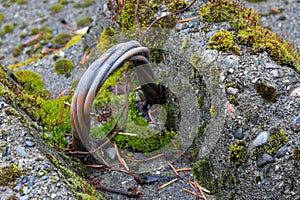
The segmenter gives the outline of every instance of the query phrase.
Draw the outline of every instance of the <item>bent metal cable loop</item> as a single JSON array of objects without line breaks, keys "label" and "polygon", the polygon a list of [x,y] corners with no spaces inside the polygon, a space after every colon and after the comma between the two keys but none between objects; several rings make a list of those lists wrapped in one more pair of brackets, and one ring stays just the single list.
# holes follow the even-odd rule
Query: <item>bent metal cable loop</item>
[{"label": "bent metal cable loop", "polygon": [[[119,44],[114,46],[109,49],[90,65],[83,75],[78,84],[74,93],[71,106],[72,139],[73,149],[80,151],[89,150],[89,151],[95,147],[89,134],[90,128],[90,113],[92,104],[99,90],[111,73],[113,73],[120,65],[126,61],[132,61],[135,67],[142,65],[137,71],[137,75],[140,83],[143,82],[154,82],[154,76],[150,66],[149,60],[150,54],[148,48],[142,46],[136,41],[130,41],[128,42]],[[105,161],[98,152],[94,152],[93,156],[101,159],[105,164]]]}]

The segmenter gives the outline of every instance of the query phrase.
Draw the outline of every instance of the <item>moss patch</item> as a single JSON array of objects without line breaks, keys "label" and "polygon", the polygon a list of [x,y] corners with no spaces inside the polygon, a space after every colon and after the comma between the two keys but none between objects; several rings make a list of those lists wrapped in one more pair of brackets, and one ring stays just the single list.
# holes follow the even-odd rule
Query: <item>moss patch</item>
[{"label": "moss patch", "polygon": [[4,19],[5,17],[3,13],[0,13],[0,24]]},{"label": "moss patch", "polygon": [[276,89],[272,86],[270,86],[263,82],[261,82],[256,85],[256,92],[261,95],[261,97],[265,100],[269,102],[270,101],[274,101],[276,98]]},{"label": "moss patch", "polygon": [[50,10],[52,14],[58,13],[62,8],[62,4],[56,4],[52,5],[49,9]]},{"label": "moss patch", "polygon": [[91,16],[85,16],[87,17],[79,18],[76,22],[77,26],[80,27],[84,27],[89,25],[93,20]]},{"label": "moss patch", "polygon": [[71,72],[73,69],[74,65],[72,61],[68,59],[59,59],[61,60],[57,60],[54,64],[54,71],[58,74],[64,74],[68,72]]},{"label": "moss patch", "polygon": [[238,47],[237,48],[234,44],[234,35],[228,31],[217,31],[209,40],[209,44],[208,48],[213,49],[224,52],[231,50],[235,53],[238,54],[240,54]]},{"label": "moss patch", "polygon": [[82,2],[78,3],[74,3],[73,6],[75,8],[85,8],[93,5],[94,4],[94,0],[83,0]]},{"label": "moss patch", "polygon": [[199,10],[199,12],[203,21],[212,22],[217,22],[228,21],[233,28],[238,32],[238,43],[250,46],[256,51],[267,51],[272,58],[279,63],[286,65],[292,68],[297,72],[300,73],[300,56],[293,45],[284,40],[274,33],[267,29],[262,27],[258,26],[259,22],[259,16],[255,10],[248,8],[244,7],[241,3],[233,2],[226,0],[212,0]]},{"label": "moss patch", "polygon": [[19,5],[23,4],[27,4],[28,2],[28,0],[10,0],[10,2],[19,4]]},{"label": "moss patch", "polygon": [[16,45],[13,49],[12,52],[12,53],[14,57],[17,57],[21,55],[24,49],[24,46],[21,44]]},{"label": "moss patch", "polygon": [[55,47],[60,47],[64,46],[71,40],[73,35],[68,33],[62,33],[57,35],[51,40],[51,41]]},{"label": "moss patch", "polygon": [[97,48],[100,54],[102,54],[111,47],[117,44],[118,42],[117,31],[112,27],[108,27],[103,30],[99,39],[97,43]]},{"label": "moss patch", "polygon": [[288,138],[285,131],[281,130],[278,129],[278,128],[274,128],[270,130],[271,136],[270,134],[270,139],[269,144],[265,146],[266,151],[271,155],[274,156],[278,150],[288,142]]},{"label": "moss patch", "polygon": [[16,24],[17,23],[9,23],[11,24],[5,23],[7,24],[3,24],[1,27],[0,34],[0,36],[2,36],[13,31]]},{"label": "moss patch", "polygon": [[22,170],[20,170],[15,164],[11,164],[9,165],[4,167],[0,169],[0,178],[1,176],[0,182],[0,186],[8,186],[10,183],[15,181],[18,177],[22,175]]},{"label": "moss patch", "polygon": [[235,168],[245,163],[246,161],[246,155],[247,153],[246,144],[245,142],[241,140],[238,140],[231,144],[230,143],[229,153],[230,151],[229,159],[231,163],[234,167]]}]

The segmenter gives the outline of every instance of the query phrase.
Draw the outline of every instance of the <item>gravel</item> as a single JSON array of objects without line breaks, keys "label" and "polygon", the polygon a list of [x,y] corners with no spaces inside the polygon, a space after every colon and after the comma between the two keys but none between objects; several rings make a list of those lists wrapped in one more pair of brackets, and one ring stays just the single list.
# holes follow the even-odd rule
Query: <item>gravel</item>
[{"label": "gravel", "polygon": [[[271,59],[267,52],[263,52],[251,55],[241,46],[242,55],[238,56],[206,49],[210,37],[218,30],[232,30],[228,22],[207,24],[198,19],[185,23],[177,24],[168,41],[172,45],[164,47],[189,60],[194,53],[198,53],[207,64],[199,68],[205,80],[212,99],[211,103],[217,107],[220,114],[211,120],[206,134],[197,140],[200,153],[198,158],[209,160],[213,167],[210,177],[217,177],[223,180],[215,184],[219,187],[221,197],[226,198],[234,194],[234,199],[300,199],[300,184],[299,161],[295,160],[294,153],[300,146],[299,128],[300,92],[299,75],[289,67],[280,65]],[[17,116],[5,114],[5,110],[12,107],[1,96],[0,101],[0,146],[1,151],[0,169],[12,163],[18,166],[23,172],[10,186],[0,186],[0,194],[2,200],[15,197],[19,199],[75,199],[74,195],[59,175],[60,171],[48,160],[29,128]],[[1,64],[5,66],[12,64],[17,60],[22,61],[27,59],[28,55],[22,55],[12,60],[11,53],[13,47],[23,41],[19,36],[25,32],[29,33],[32,28],[48,24],[53,30],[53,35],[63,32],[72,32],[61,22],[62,18],[72,27],[76,27],[76,19],[86,16],[95,16],[102,5],[100,0],[93,6],[82,9],[74,9],[71,4],[64,5],[64,11],[53,15],[49,13],[48,8],[57,1],[51,0],[46,2],[30,0],[27,5],[18,5],[14,3],[8,8],[3,8],[3,2],[0,2],[0,12],[6,13],[4,23],[18,22],[18,27],[25,22],[28,26],[24,29],[15,28],[12,33],[6,35],[0,38],[4,43],[0,50]],[[78,66],[83,54],[83,46],[81,42],[69,48],[43,58],[22,68],[38,72],[43,78],[45,87],[49,90],[54,98],[62,91],[66,89],[70,90],[72,82],[80,77],[84,71]],[[287,0],[283,3],[275,0],[269,0],[258,3],[244,3],[265,15],[261,19],[262,25],[279,34],[299,48],[300,44],[300,2],[296,0]],[[135,182],[132,176],[116,171],[89,170],[88,173],[100,180],[102,185],[126,191],[130,187],[135,187],[143,193],[142,199],[192,199],[192,195],[182,191],[183,187],[191,189],[184,181],[180,180],[159,191],[155,189],[167,182],[159,182],[147,185],[140,185]],[[267,146],[270,139],[270,130],[274,127],[278,127],[285,132],[288,138],[288,142],[272,155],[265,152],[256,159],[250,156],[242,167],[234,168],[229,162],[229,145],[238,140],[246,141],[248,152],[262,146]],[[71,59],[76,66],[70,77],[54,74],[53,66],[55,57]],[[261,80],[276,88],[276,102],[265,102],[256,91],[255,87]],[[182,19],[197,15],[197,6],[202,5],[203,1],[197,1],[197,5],[181,15]],[[192,167],[188,159],[182,158],[172,163],[177,168]],[[170,167],[166,166],[159,169],[150,169],[151,174],[174,174]],[[105,192],[103,194],[106,199],[126,199],[124,196]],[[211,81],[214,74],[210,69],[218,69],[217,88]],[[180,176],[186,179],[192,179],[191,172],[180,172]],[[182,42],[187,36],[189,45],[186,50],[181,50]],[[236,95],[237,104],[229,103],[229,95]],[[282,10],[279,14],[269,14],[271,7]],[[226,85],[232,83],[236,84],[229,91],[225,91]],[[40,16],[45,16],[47,20],[37,22]],[[116,157],[115,153],[112,149],[109,153],[111,157]],[[216,199],[214,195],[207,195],[208,199]]]}]

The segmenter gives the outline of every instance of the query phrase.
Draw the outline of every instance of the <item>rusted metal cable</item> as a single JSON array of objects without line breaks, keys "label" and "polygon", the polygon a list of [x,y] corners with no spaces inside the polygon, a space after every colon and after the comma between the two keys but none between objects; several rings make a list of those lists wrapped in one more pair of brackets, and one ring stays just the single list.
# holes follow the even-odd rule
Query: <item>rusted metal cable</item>
[{"label": "rusted metal cable", "polygon": [[[90,136],[89,132],[90,130],[90,113],[92,104],[101,87],[109,76],[111,74],[126,61],[132,61],[135,67],[139,81],[142,86],[151,83],[155,83],[154,77],[149,60],[150,60],[150,54],[148,48],[142,46],[136,41],[131,41],[119,44],[112,47],[103,54],[95,61],[94,61],[81,78],[74,93],[71,108],[71,116],[73,143],[73,148],[78,151],[91,151],[97,148],[96,144]],[[93,156],[102,160],[104,164],[108,165],[99,153],[93,151]],[[152,90],[148,90],[145,92],[149,92],[148,96],[156,95],[155,91],[152,87]]]}]

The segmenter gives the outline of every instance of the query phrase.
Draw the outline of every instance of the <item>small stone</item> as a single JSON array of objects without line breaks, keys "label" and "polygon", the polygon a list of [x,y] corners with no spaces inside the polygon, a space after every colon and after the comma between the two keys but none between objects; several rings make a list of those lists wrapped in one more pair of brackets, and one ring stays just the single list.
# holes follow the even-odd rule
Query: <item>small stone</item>
[{"label": "small stone", "polygon": [[251,81],[253,84],[257,83],[257,82],[259,79],[260,78],[255,78]]},{"label": "small stone", "polygon": [[235,130],[234,135],[235,139],[240,139],[238,140],[243,139],[244,135],[243,134],[243,129],[240,127],[239,127]]},{"label": "small stone", "polygon": [[28,180],[27,176],[23,176],[25,177],[22,177],[21,183],[23,184],[27,182]]},{"label": "small stone", "polygon": [[25,131],[21,133],[20,136],[21,137],[23,137],[27,135],[27,132]]},{"label": "small stone", "polygon": [[35,143],[29,140],[28,139],[25,143],[26,147],[32,147],[36,144]]},{"label": "small stone", "polygon": [[240,59],[238,56],[232,55],[227,56],[224,60],[224,63],[229,66],[234,66],[238,64]]},{"label": "small stone", "polygon": [[22,188],[22,184],[20,183],[18,183],[13,189],[14,191],[18,191]]},{"label": "small stone", "polygon": [[18,154],[23,157],[26,157],[27,155],[25,148],[26,147],[18,146],[16,150],[17,154]]},{"label": "small stone", "polygon": [[281,66],[277,64],[265,62],[264,64],[266,65],[264,65],[266,69],[276,69],[281,68]]},{"label": "small stone", "polygon": [[52,200],[53,198],[54,200],[57,196],[57,194],[53,193],[51,195]]},{"label": "small stone", "polygon": [[278,158],[284,157],[286,154],[288,150],[287,146],[285,145],[283,146],[277,151],[276,156]]},{"label": "small stone", "polygon": [[299,97],[300,95],[300,87],[295,88],[291,93],[290,96],[293,97]]},{"label": "small stone", "polygon": [[204,61],[205,60],[206,63],[209,64],[213,62],[217,59],[218,55],[218,51],[216,50],[206,50],[202,53],[201,57]]},{"label": "small stone", "polygon": [[38,173],[38,177],[42,177],[44,174],[44,172],[40,171]]},{"label": "small stone", "polygon": [[226,89],[227,94],[236,95],[237,94],[239,90],[237,88],[229,87],[228,86],[227,91]]},{"label": "small stone", "polygon": [[36,177],[35,176],[31,176],[28,183],[28,186],[31,187],[35,184],[35,181]]},{"label": "small stone", "polygon": [[280,21],[285,21],[288,17],[286,15],[282,15],[278,17],[277,20]]},{"label": "small stone", "polygon": [[29,199],[29,195],[25,195],[23,196],[22,196],[18,199],[21,200],[28,200]]},{"label": "small stone", "polygon": [[207,31],[206,38],[209,39],[218,31],[209,31],[208,33]]},{"label": "small stone", "polygon": [[266,131],[261,132],[251,143],[250,141],[250,144],[247,151],[250,152],[256,148],[265,144],[269,142],[270,138],[270,133]]},{"label": "small stone", "polygon": [[2,157],[6,157],[9,153],[9,146],[6,146],[3,151],[2,153]]},{"label": "small stone", "polygon": [[116,156],[116,153],[115,148],[110,148],[106,149],[106,151],[108,155],[110,158],[111,159],[113,160]]},{"label": "small stone", "polygon": [[263,153],[263,155],[257,159],[257,166],[261,168],[270,163],[271,163],[275,162],[275,158],[274,158],[270,155],[266,153]]},{"label": "small stone", "polygon": [[293,131],[296,132],[300,132],[300,116],[297,116],[293,121],[292,126],[291,126]]},{"label": "small stone", "polygon": [[282,70],[279,69],[275,69],[270,72],[273,76],[275,78],[280,78],[284,76],[284,74]]},{"label": "small stone", "polygon": [[279,172],[281,168],[280,167],[279,165],[276,165],[274,170],[276,171],[274,172]]},{"label": "small stone", "polygon": [[41,178],[44,180],[44,181],[48,179],[48,176],[46,175]]},{"label": "small stone", "polygon": [[234,73],[234,69],[233,68],[229,68],[228,71],[229,73],[233,74]]}]

